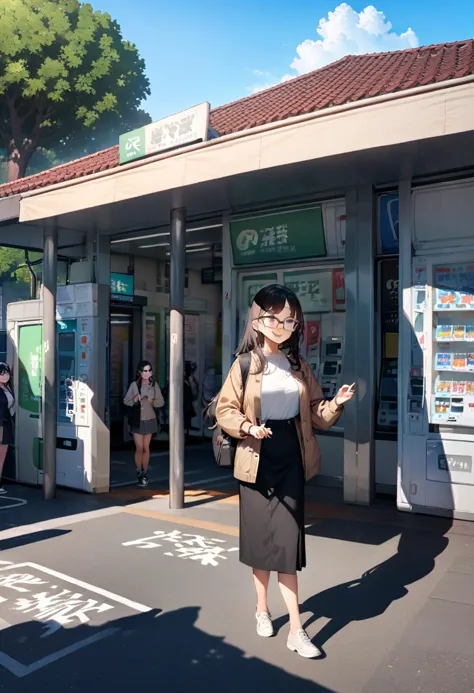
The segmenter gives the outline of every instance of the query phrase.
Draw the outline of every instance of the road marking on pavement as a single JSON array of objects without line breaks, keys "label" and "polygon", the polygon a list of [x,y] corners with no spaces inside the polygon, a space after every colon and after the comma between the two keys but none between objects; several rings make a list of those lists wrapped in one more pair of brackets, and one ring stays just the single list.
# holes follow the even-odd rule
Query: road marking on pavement
[{"label": "road marking on pavement", "polygon": [[200,534],[188,533],[173,529],[172,531],[156,530],[151,535],[121,543],[125,547],[132,547],[139,550],[147,550],[159,548],[163,550],[163,555],[196,562],[203,566],[218,567],[222,561],[229,560],[226,554],[238,551],[238,547],[226,547],[227,540],[214,537],[206,537]]},{"label": "road marking on pavement", "polygon": [[95,643],[119,632],[119,628],[108,628],[87,638],[77,642],[42,659],[38,660],[30,665],[24,665],[11,657],[5,653],[0,652],[0,665],[7,669],[18,678],[24,677],[66,656],[87,646]]},{"label": "road marking on pavement", "polygon": [[171,524],[177,524],[216,532],[233,536],[239,536],[239,529],[233,526],[199,519],[148,510],[132,507],[128,507],[124,511],[127,513],[164,521]]},{"label": "road marking on pavement", "polygon": [[[0,499],[0,510],[3,510],[14,507],[19,507],[27,504],[27,500],[10,496],[2,496]],[[4,504],[4,501],[15,501],[14,503],[10,503]]]},{"label": "road marking on pavement", "polygon": [[[9,623],[4,619],[0,618],[0,630],[13,627],[28,629],[32,620],[43,626],[37,637],[44,645],[41,650],[44,656],[36,661],[22,662],[23,656],[16,658],[16,650],[27,658],[31,658],[31,637],[28,633],[29,649],[25,652],[18,644],[23,644],[23,639],[17,636],[17,640],[4,638],[2,642],[3,649],[0,653],[0,665],[18,677],[24,677],[74,652],[116,633],[122,630],[115,624],[111,625],[110,612],[117,604],[139,614],[152,613],[152,609],[144,605],[68,575],[32,562],[23,562],[0,567],[0,587],[8,597],[0,597],[3,613],[11,615],[14,623]],[[70,642],[74,636],[75,624],[89,624],[94,617],[100,619],[96,624],[97,632],[89,637],[81,638],[82,630],[78,630],[76,642]],[[101,603],[94,597],[98,595],[106,598],[108,603]],[[66,637],[67,647],[62,641],[61,633],[67,633]],[[51,643],[50,652],[46,655],[43,648]],[[81,588],[81,593],[63,586]],[[59,636],[61,648],[56,650]],[[18,623],[18,618],[27,617]]]},{"label": "road marking on pavement", "polygon": [[106,598],[121,604],[141,613],[151,612],[150,608],[104,589],[90,584],[67,575],[32,562],[25,562],[8,566],[0,569],[0,571],[28,567],[32,568],[50,575],[59,579],[70,583],[89,591],[94,592]]}]

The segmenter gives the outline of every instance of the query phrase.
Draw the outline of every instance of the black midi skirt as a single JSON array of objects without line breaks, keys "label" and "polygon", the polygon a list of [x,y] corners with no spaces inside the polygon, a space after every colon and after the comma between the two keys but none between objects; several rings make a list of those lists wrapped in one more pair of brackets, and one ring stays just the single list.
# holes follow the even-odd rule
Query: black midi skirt
[{"label": "black midi skirt", "polygon": [[265,425],[273,431],[272,437],[263,440],[256,483],[240,482],[240,561],[252,568],[289,574],[295,574],[306,566],[304,519],[304,473],[299,440],[294,419],[283,421],[268,421]]}]

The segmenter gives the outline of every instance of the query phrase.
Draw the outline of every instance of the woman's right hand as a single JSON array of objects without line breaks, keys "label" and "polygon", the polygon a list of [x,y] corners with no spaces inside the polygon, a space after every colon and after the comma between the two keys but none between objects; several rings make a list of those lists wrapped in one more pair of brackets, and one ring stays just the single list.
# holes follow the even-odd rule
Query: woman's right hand
[{"label": "woman's right hand", "polygon": [[263,425],[258,426],[254,425],[249,428],[249,434],[253,437],[258,440],[268,437],[272,435],[271,429],[267,428]]},{"label": "woman's right hand", "polygon": [[133,399],[134,402],[138,402],[140,400],[140,396],[138,393]]}]

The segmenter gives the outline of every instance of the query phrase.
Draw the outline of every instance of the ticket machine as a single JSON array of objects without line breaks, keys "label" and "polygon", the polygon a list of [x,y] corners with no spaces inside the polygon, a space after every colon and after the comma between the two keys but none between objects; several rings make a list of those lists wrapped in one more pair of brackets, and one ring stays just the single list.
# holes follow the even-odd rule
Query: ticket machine
[{"label": "ticket machine", "polygon": [[321,363],[319,376],[324,397],[328,399],[335,397],[341,384],[342,365],[343,353],[343,337],[330,336],[332,337],[323,337],[321,347]]},{"label": "ticket machine", "polygon": [[[98,291],[103,288],[93,284],[78,284],[59,288],[57,302],[57,368],[58,412],[56,464],[58,485],[90,492],[106,491],[109,487],[109,435],[104,420],[107,367],[106,329],[99,324],[98,307]],[[43,305],[41,300],[10,303],[7,308],[8,358],[14,369],[14,385],[17,396],[16,435],[16,477],[18,481],[38,485],[42,484],[43,468],[42,414],[42,372],[43,356],[42,317]]]}]

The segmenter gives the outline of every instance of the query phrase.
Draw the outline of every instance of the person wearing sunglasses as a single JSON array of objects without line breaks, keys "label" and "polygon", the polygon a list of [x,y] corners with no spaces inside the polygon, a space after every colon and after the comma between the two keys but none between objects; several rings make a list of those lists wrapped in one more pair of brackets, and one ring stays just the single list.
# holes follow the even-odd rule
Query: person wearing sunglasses
[{"label": "person wearing sunglasses", "polygon": [[353,386],[343,385],[333,400],[326,400],[311,367],[300,355],[300,347],[304,334],[304,317],[300,301],[294,292],[282,285],[270,285],[260,290],[253,301],[237,355],[250,354],[250,365],[244,389],[240,359],[235,361],[220,392],[216,408],[217,424],[230,436],[238,439],[234,464],[234,475],[240,482],[239,510],[240,514],[240,562],[252,568],[256,593],[256,623],[258,636],[273,637],[274,630],[267,599],[270,574],[276,571],[281,592],[289,614],[288,648],[305,658],[319,657],[321,653],[311,641],[302,625],[299,606],[297,573],[306,566],[304,507],[304,484],[319,472],[321,464],[319,447],[313,429],[328,429],[338,421],[345,404],[353,398]]},{"label": "person wearing sunglasses", "polygon": [[0,495],[4,495],[7,493],[1,482],[3,469],[9,446],[13,444],[14,440],[13,435],[13,417],[15,404],[15,400],[11,385],[11,372],[10,368],[6,363],[0,362]]},{"label": "person wearing sunglasses", "polygon": [[141,361],[137,366],[135,380],[131,383],[124,400],[124,404],[131,409],[129,421],[135,444],[135,460],[138,485],[142,487],[148,486],[148,470],[150,455],[150,444],[152,436],[158,432],[157,409],[164,407],[164,399],[159,386],[154,379],[152,365],[147,361]]}]

